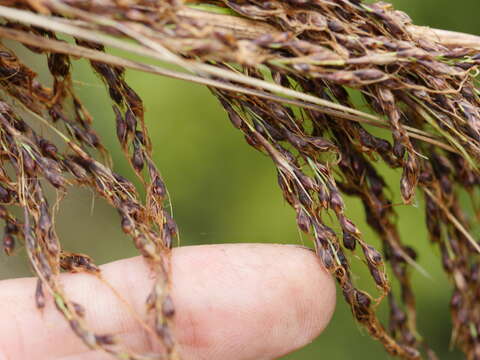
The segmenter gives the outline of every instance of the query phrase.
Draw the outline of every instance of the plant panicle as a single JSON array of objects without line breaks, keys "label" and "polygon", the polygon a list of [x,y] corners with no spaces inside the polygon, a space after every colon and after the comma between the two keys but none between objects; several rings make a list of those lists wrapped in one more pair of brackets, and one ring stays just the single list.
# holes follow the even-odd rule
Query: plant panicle
[{"label": "plant panicle", "polygon": [[[392,355],[405,359],[436,358],[425,339],[419,335],[414,293],[410,277],[412,267],[416,267],[417,251],[404,243],[397,228],[392,196],[375,164],[380,161],[401,173],[399,188],[404,204],[413,204],[419,194],[423,194],[429,240],[440,249],[442,264],[454,287],[450,306],[453,323],[452,341],[471,359],[480,359],[480,313],[477,307],[480,284],[479,245],[471,230],[473,225],[458,201],[461,190],[472,193],[480,183],[480,101],[476,78],[480,62],[480,41],[476,37],[415,27],[407,15],[382,2],[367,5],[359,0],[276,0],[265,2],[254,0],[205,0],[200,4],[177,0],[124,3],[108,0],[99,3],[70,0],[17,1],[0,0],[0,36],[24,44],[29,50],[46,57],[53,86],[42,85],[36,74],[3,43],[0,47],[0,216],[6,225],[2,243],[5,254],[13,254],[19,241],[24,242],[30,262],[38,278],[34,301],[41,310],[50,295],[76,335],[91,349],[101,349],[120,359],[151,359],[125,350],[113,335],[92,333],[84,319],[85,309],[66,295],[58,279],[61,271],[86,272],[100,277],[100,270],[87,255],[71,253],[63,247],[55,232],[54,208],[46,198],[45,187],[52,186],[60,199],[72,187],[88,187],[118,211],[120,228],[129,235],[156,275],[156,282],[145,304],[152,318],[151,329],[163,344],[169,360],[182,358],[172,330],[176,310],[170,294],[170,250],[179,231],[168,209],[168,190],[151,156],[152,146],[144,121],[144,108],[140,96],[124,81],[126,67],[206,84],[225,110],[233,126],[241,131],[247,143],[272,159],[283,196],[295,211],[298,228],[310,237],[325,268],[335,277],[354,317]],[[75,57],[85,57],[104,84],[111,100],[111,117],[120,146],[146,191],[144,200],[132,182],[113,171],[108,152],[92,126],[95,120],[75,94],[71,72]],[[371,246],[345,211],[344,195],[360,198],[368,224],[381,238],[381,250]],[[376,297],[357,287],[349,262],[353,256],[361,256],[377,289]],[[180,66],[183,71],[171,71],[158,66],[107,54],[108,46]],[[385,298],[390,309],[388,325],[382,324],[375,311]],[[35,120],[65,143],[60,148],[34,125]],[[351,90],[358,92],[371,112],[362,111],[363,105],[352,99]],[[372,130],[376,127],[388,129],[391,138],[385,140]],[[393,292],[388,267],[399,286],[399,295]],[[325,219],[334,214],[338,228],[327,227]],[[15,218],[12,208],[23,208],[23,218]]]}]

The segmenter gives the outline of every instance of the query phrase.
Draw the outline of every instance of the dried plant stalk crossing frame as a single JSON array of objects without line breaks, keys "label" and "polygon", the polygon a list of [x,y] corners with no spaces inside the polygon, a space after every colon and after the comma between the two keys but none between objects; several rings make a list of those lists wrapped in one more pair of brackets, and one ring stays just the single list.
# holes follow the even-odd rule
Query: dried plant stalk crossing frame
[{"label": "dried plant stalk crossing frame", "polygon": [[[121,226],[158,276],[146,305],[151,315],[152,330],[164,344],[168,359],[181,359],[171,327],[175,311],[170,295],[169,256],[178,229],[165,205],[169,193],[151,157],[151,144],[144,121],[144,110],[140,97],[124,80],[125,67],[207,85],[226,111],[233,125],[242,132],[248,144],[270,157],[278,171],[278,183],[285,199],[295,211],[299,228],[311,237],[321,261],[337,280],[356,320],[393,355],[405,359],[436,358],[417,328],[414,292],[410,280],[411,267],[417,267],[415,250],[403,243],[396,226],[393,200],[375,163],[381,161],[401,172],[400,193],[406,205],[413,202],[419,188],[425,199],[426,224],[431,240],[441,250],[443,266],[454,287],[451,305],[454,343],[471,359],[480,359],[480,313],[477,305],[480,284],[479,243],[471,232],[471,224],[458,199],[460,190],[472,193],[480,183],[480,98],[475,78],[480,64],[480,39],[475,36],[414,26],[408,16],[385,3],[364,4],[359,0],[208,0],[196,2],[138,0],[133,2],[60,0],[0,0],[0,37],[24,44],[29,50],[46,56],[54,86],[46,87],[12,50],[0,44],[0,217],[5,220],[4,251],[11,255],[17,241],[24,241],[29,260],[39,280],[35,295],[38,308],[44,307],[48,292],[76,335],[91,349],[101,349],[120,359],[149,359],[153,357],[126,351],[111,334],[94,334],[82,318],[86,310],[67,296],[57,278],[61,271],[84,271],[102,278],[89,256],[67,252],[56,235],[51,206],[44,193],[45,179],[61,196],[73,186],[88,186],[118,210]],[[106,150],[91,125],[94,120],[72,89],[71,67],[74,56],[89,59],[93,71],[103,80],[112,102],[112,115],[121,147],[147,192],[143,200],[132,183],[112,170]],[[381,252],[369,244],[346,214],[342,195],[356,196],[362,201],[368,224],[382,240]],[[352,252],[361,255],[379,292],[377,299],[355,285],[349,262]],[[157,65],[104,53],[107,46],[176,65],[185,71],[170,71]],[[62,152],[31,125],[36,120],[66,143]],[[386,298],[390,311],[388,327],[382,324],[376,316],[377,305]],[[372,112],[360,111],[346,89],[356,89]],[[389,266],[400,287],[399,296],[393,292],[385,269]],[[391,141],[373,135],[371,126],[390,130]],[[334,230],[323,222],[327,214],[334,214],[338,228]],[[23,208],[23,218],[13,217],[13,207]],[[57,38],[69,35],[69,42]]]}]

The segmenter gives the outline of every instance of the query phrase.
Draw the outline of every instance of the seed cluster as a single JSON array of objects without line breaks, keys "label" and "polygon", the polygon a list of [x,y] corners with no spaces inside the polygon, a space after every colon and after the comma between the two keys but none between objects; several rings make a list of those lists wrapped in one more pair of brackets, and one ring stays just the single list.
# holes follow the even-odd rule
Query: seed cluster
[{"label": "seed cluster", "polygon": [[[53,88],[48,88],[39,83],[34,72],[20,62],[12,51],[3,46],[0,50],[2,98],[0,104],[1,198],[0,217],[5,220],[4,250],[9,255],[14,251],[17,238],[23,240],[31,263],[39,279],[35,295],[37,307],[45,307],[44,287],[53,296],[56,306],[64,315],[74,332],[92,349],[102,349],[122,359],[146,359],[151,358],[128,352],[118,346],[115,337],[109,334],[94,334],[83,320],[85,312],[82,306],[69,299],[59,282],[58,276],[61,271],[86,272],[100,277],[100,270],[87,255],[71,253],[63,249],[55,232],[53,217],[53,206],[48,203],[44,190],[47,182],[56,189],[59,199],[73,186],[84,186],[93,190],[119,212],[122,230],[132,237],[135,245],[155,271],[157,281],[147,301],[147,306],[152,314],[155,332],[163,343],[171,359],[179,358],[170,328],[171,319],[174,313],[169,292],[169,251],[177,231],[175,223],[163,206],[167,196],[165,185],[151,158],[150,142],[143,121],[143,106],[139,97],[123,80],[124,69],[92,61],[91,66],[105,82],[112,100],[119,140],[135,171],[144,184],[147,193],[144,205],[133,183],[112,171],[104,149],[97,134],[91,129],[92,118],[73,92],[69,57],[63,54],[47,53],[49,69],[53,79]],[[46,128],[64,140],[65,149],[59,150],[49,138],[52,134],[44,135]],[[21,222],[11,214],[14,207],[23,208],[23,218]],[[25,120],[28,116],[42,123],[43,129],[36,129]],[[77,41],[84,46],[104,51],[100,45]],[[104,164],[93,156],[95,152],[105,157]],[[16,101],[15,108],[5,100]],[[41,36],[55,37],[50,32]]]},{"label": "seed cluster", "polygon": [[[425,202],[426,224],[432,242],[441,250],[443,267],[454,287],[451,303],[454,343],[471,359],[480,359],[480,285],[479,242],[471,234],[471,219],[458,200],[462,192],[469,193],[476,210],[475,190],[480,183],[480,100],[476,80],[480,56],[473,48],[444,45],[427,37],[415,36],[409,16],[382,2],[367,5],[358,0],[215,0],[199,3],[148,0],[87,2],[72,0],[18,1],[0,0],[1,36],[21,42],[31,50],[46,56],[54,85],[50,88],[38,83],[35,72],[27,67],[7,47],[0,48],[0,145],[1,152],[0,215],[5,221],[4,250],[11,255],[18,239],[22,239],[39,280],[36,292],[37,307],[44,307],[46,287],[76,334],[91,348],[101,348],[122,359],[149,359],[122,349],[111,334],[93,334],[82,319],[85,309],[67,297],[57,279],[60,271],[84,271],[101,276],[89,256],[64,251],[54,231],[52,209],[43,193],[47,181],[62,196],[70,186],[88,186],[119,211],[121,226],[157,274],[157,281],[146,303],[154,319],[154,328],[170,359],[180,358],[170,326],[175,310],[169,294],[169,251],[178,229],[164,205],[168,199],[165,185],[151,158],[151,145],[143,119],[144,111],[140,97],[124,82],[124,66],[207,84],[226,111],[234,127],[241,131],[249,145],[270,157],[277,170],[278,182],[284,197],[296,213],[297,226],[312,238],[320,261],[337,280],[355,319],[393,355],[404,359],[437,358],[417,329],[414,291],[410,279],[411,268],[418,267],[416,250],[402,242],[396,224],[394,200],[375,164],[381,162],[401,172],[399,187],[403,203],[412,204],[421,192]],[[113,171],[105,148],[91,126],[93,120],[72,89],[70,71],[73,55],[86,57],[109,91],[118,141],[147,192],[142,202],[133,184]],[[381,238],[381,252],[369,244],[345,212],[344,195],[360,198],[368,224]],[[104,54],[106,45],[170,62],[191,71],[186,75]],[[376,298],[356,286],[350,260],[360,255],[380,293]],[[385,298],[390,308],[388,327],[380,323],[375,311]],[[32,123],[36,122],[63,140],[62,151]],[[375,115],[363,113],[351,93],[358,94]],[[393,293],[387,267],[399,285],[399,294]],[[120,36],[135,41],[135,45],[122,43],[105,35]],[[15,206],[23,208],[23,219],[16,218],[10,209]],[[371,130],[378,127],[390,130],[388,139]],[[73,36],[74,44],[57,39],[59,33]],[[337,226],[327,226],[329,217],[335,217]]]}]

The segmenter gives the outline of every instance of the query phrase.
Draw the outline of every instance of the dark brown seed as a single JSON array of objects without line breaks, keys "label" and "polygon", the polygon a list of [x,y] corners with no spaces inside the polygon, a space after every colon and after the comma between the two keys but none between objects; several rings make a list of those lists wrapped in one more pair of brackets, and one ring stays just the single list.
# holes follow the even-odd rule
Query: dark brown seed
[{"label": "dark brown seed", "polygon": [[11,255],[13,252],[15,248],[15,238],[11,235],[7,233],[7,234],[4,235],[3,240],[3,247],[4,251],[7,255]]},{"label": "dark brown seed", "polygon": [[37,282],[35,294],[35,299],[36,307],[39,309],[43,309],[45,306],[45,296],[43,290],[43,285],[41,280],[39,279],[38,278]]},{"label": "dark brown seed", "polygon": [[19,230],[19,229],[18,225],[11,221],[7,221],[5,227],[5,232],[12,235],[18,234]]},{"label": "dark brown seed", "polygon": [[135,139],[141,144],[145,146],[146,145],[146,141],[144,133],[141,131],[137,131],[139,130],[135,131]]},{"label": "dark brown seed", "polygon": [[327,189],[324,186],[320,185],[318,189],[318,191],[317,195],[321,205],[324,208],[328,208],[328,205],[330,201],[330,196]]},{"label": "dark brown seed", "polygon": [[340,215],[339,218],[340,223],[342,227],[343,231],[349,233],[353,235],[360,235],[360,232],[353,222],[343,215]]},{"label": "dark brown seed", "polygon": [[57,156],[58,150],[56,146],[50,142],[44,139],[41,139],[39,143],[41,149],[44,156],[51,157],[49,158],[55,159]]},{"label": "dark brown seed", "polygon": [[173,350],[174,344],[174,343],[171,332],[170,331],[166,324],[162,324],[157,321],[155,328],[156,332],[160,338],[161,338],[166,348],[169,353]]},{"label": "dark brown seed", "polygon": [[27,151],[22,151],[22,155],[23,167],[24,168],[26,173],[31,176],[35,176],[36,171],[37,167],[35,162],[34,160]]},{"label": "dark brown seed", "polygon": [[369,308],[371,304],[371,300],[370,298],[365,292],[355,289],[354,291],[355,295],[355,299],[357,303],[358,304],[364,308],[367,309]]},{"label": "dark brown seed", "polygon": [[163,214],[164,214],[166,229],[172,236],[176,236],[178,233],[178,229],[177,225],[172,217],[168,212],[164,211]]},{"label": "dark brown seed", "polygon": [[79,180],[85,180],[87,176],[87,171],[81,166],[71,159],[66,159],[65,158],[64,163],[67,169]]},{"label": "dark brown seed", "polygon": [[370,265],[369,264],[369,269],[372,276],[375,282],[379,287],[384,288],[387,286],[387,282],[384,274],[378,269]]},{"label": "dark brown seed", "polygon": [[127,234],[131,234],[135,227],[134,223],[133,222],[130,217],[126,216],[123,216],[121,220],[121,225],[123,232]]},{"label": "dark brown seed", "polygon": [[98,344],[103,345],[113,345],[117,343],[116,338],[114,335],[108,334],[105,334],[101,335],[95,335],[95,339]]},{"label": "dark brown seed", "polygon": [[417,260],[418,257],[416,252],[412,247],[408,246],[406,246],[404,250],[405,250],[406,254],[413,260]]},{"label": "dark brown seed", "polygon": [[164,245],[167,249],[171,249],[173,244],[173,240],[172,233],[170,232],[165,232],[163,235],[163,243]]},{"label": "dark brown seed", "polygon": [[330,252],[330,251],[327,250],[320,246],[320,247],[317,248],[317,252],[323,264],[327,270],[332,270],[334,267],[334,260]]},{"label": "dark brown seed", "polygon": [[309,215],[301,208],[297,210],[297,223],[300,229],[305,233],[309,233],[310,231],[311,223]]},{"label": "dark brown seed", "polygon": [[161,178],[157,175],[154,179],[152,183],[152,190],[153,194],[154,194],[161,199],[163,199],[166,197],[166,193],[167,194],[165,185]]},{"label": "dark brown seed", "polygon": [[137,172],[141,172],[143,169],[145,164],[144,159],[143,150],[137,145],[138,146],[134,146],[134,149],[133,154],[131,159],[133,167]]},{"label": "dark brown seed", "polygon": [[175,314],[175,310],[172,298],[168,295],[164,298],[162,306],[162,312],[165,317],[171,317]]},{"label": "dark brown seed", "polygon": [[348,232],[344,232],[343,235],[343,243],[345,247],[346,248],[352,251],[355,249],[356,245],[356,241],[355,237]]},{"label": "dark brown seed", "polygon": [[332,189],[330,192],[330,205],[333,210],[338,213],[340,213],[342,210],[343,212],[344,204],[342,197],[336,189]]},{"label": "dark brown seed", "polygon": [[232,111],[227,113],[229,114],[228,115],[230,120],[234,127],[235,127],[238,129],[240,129],[243,123],[243,122],[240,116],[236,113]]},{"label": "dark brown seed", "polygon": [[376,266],[381,265],[383,262],[382,255],[373,247],[369,245],[366,245],[363,249],[364,253],[366,257],[369,262]]},{"label": "dark brown seed", "polygon": [[146,300],[146,306],[148,310],[153,310],[155,307],[156,295],[155,291],[151,291],[153,292],[150,292]]},{"label": "dark brown seed", "polygon": [[12,200],[10,191],[6,189],[6,188],[1,185],[0,186],[0,202],[3,203],[8,203]]},{"label": "dark brown seed", "polygon": [[307,140],[303,139],[302,137],[298,136],[291,132],[286,132],[286,136],[289,142],[296,148],[300,150],[305,148],[309,145],[308,144]]},{"label": "dark brown seed", "polygon": [[51,53],[48,57],[48,66],[51,73],[54,76],[66,77],[69,73],[70,69],[70,64],[69,57],[63,54],[55,53]]},{"label": "dark brown seed", "polygon": [[336,148],[334,144],[331,142],[325,139],[321,138],[311,138],[307,141],[311,144],[317,149],[320,151],[326,151],[333,150]]},{"label": "dark brown seed", "polygon": [[2,219],[6,219],[8,216],[8,212],[6,208],[2,205],[0,205],[0,218]]},{"label": "dark brown seed", "polygon": [[44,234],[48,233],[52,226],[51,219],[49,213],[48,208],[45,202],[42,202],[40,206],[40,216],[38,221],[38,225],[41,230],[42,230]]},{"label": "dark brown seed", "polygon": [[81,305],[75,302],[73,302],[71,303],[73,307],[75,312],[78,316],[82,318],[85,317],[86,312],[85,308]]},{"label": "dark brown seed", "polygon": [[50,183],[53,186],[58,189],[58,188],[62,188],[65,186],[65,182],[64,178],[60,175],[60,173],[55,170],[54,170],[47,168],[43,169],[43,170],[45,177]]},{"label": "dark brown seed", "polygon": [[459,309],[462,305],[462,296],[460,292],[458,291],[456,291],[452,296],[450,303],[451,307],[455,309]]},{"label": "dark brown seed", "polygon": [[136,129],[137,125],[137,120],[135,115],[131,109],[127,109],[126,113],[125,114],[125,121],[127,126],[127,130],[132,133],[134,133]]},{"label": "dark brown seed", "polygon": [[384,79],[386,74],[379,70],[375,69],[363,69],[365,70],[360,70],[354,71],[354,75],[363,81],[377,81],[381,79]]},{"label": "dark brown seed", "polygon": [[127,137],[127,125],[120,111],[116,105],[113,105],[113,109],[115,114],[116,124],[116,131],[119,141],[122,145],[126,143],[125,142]]},{"label": "dark brown seed", "polygon": [[[412,347],[408,346],[403,346],[403,349],[407,355],[409,359],[419,359],[420,357],[420,352],[416,349]],[[411,334],[412,338],[409,342],[407,339],[407,343],[413,343],[415,342],[415,338]]]},{"label": "dark brown seed", "polygon": [[122,104],[123,100],[123,97],[121,93],[118,88],[113,87],[109,87],[108,89],[109,93],[110,96],[115,103],[119,105]]},{"label": "dark brown seed", "polygon": [[69,321],[69,325],[76,335],[82,339],[87,339],[89,334],[88,333],[81,325],[79,321],[76,319],[72,319],[70,320]]}]

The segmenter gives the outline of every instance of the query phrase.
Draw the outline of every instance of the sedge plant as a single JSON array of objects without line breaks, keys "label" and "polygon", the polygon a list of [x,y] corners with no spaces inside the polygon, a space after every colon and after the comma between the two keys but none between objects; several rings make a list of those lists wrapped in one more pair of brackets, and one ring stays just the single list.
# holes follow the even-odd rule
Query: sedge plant
[{"label": "sedge plant", "polygon": [[[382,162],[400,173],[399,189],[405,205],[423,196],[429,240],[440,249],[442,266],[454,286],[450,304],[454,343],[470,359],[480,359],[480,243],[472,230],[472,221],[459,202],[459,192],[474,193],[480,184],[480,97],[476,78],[480,62],[480,39],[475,36],[415,26],[407,15],[382,2],[367,5],[360,0],[216,0],[192,1],[170,0],[87,1],[73,0],[0,0],[0,37],[24,45],[29,51],[46,57],[53,85],[43,84],[32,69],[2,41],[0,45],[0,216],[6,225],[2,246],[8,255],[22,242],[38,281],[35,297],[38,309],[45,306],[47,292],[76,335],[91,349],[102,349],[118,359],[152,359],[147,355],[132,353],[109,334],[95,334],[84,320],[85,309],[67,295],[58,279],[62,271],[86,272],[101,278],[101,272],[89,256],[65,251],[55,231],[54,211],[58,205],[49,203],[45,189],[53,186],[59,199],[74,187],[88,187],[118,211],[120,225],[156,274],[156,282],[145,304],[153,320],[147,326],[163,342],[168,360],[182,359],[171,329],[176,307],[170,296],[170,253],[178,231],[169,209],[166,185],[151,156],[152,146],[144,120],[142,98],[125,82],[125,69],[132,69],[206,85],[224,109],[233,126],[243,134],[248,145],[270,157],[277,171],[277,181],[285,200],[294,209],[299,229],[310,237],[323,266],[335,277],[356,321],[392,355],[404,359],[437,358],[418,332],[414,292],[409,275],[417,266],[415,249],[405,244],[398,231],[392,196],[375,164]],[[111,100],[111,118],[116,126],[116,137],[145,191],[145,197],[128,179],[113,171],[107,150],[91,126],[95,121],[73,89],[71,69],[76,58],[89,59],[92,71],[102,79]],[[373,247],[345,212],[344,195],[360,198],[368,224],[381,238],[381,248]],[[371,295],[357,286],[349,264],[354,256],[361,257],[378,291]],[[377,307],[384,301],[390,306],[388,325],[377,318]],[[388,130],[388,139],[374,134],[375,127]],[[353,92],[361,96],[369,111],[352,99]],[[336,219],[337,230],[326,224],[329,217]],[[112,55],[107,49],[121,49],[124,56]],[[392,291],[392,282],[398,283],[398,293]],[[177,70],[159,64],[173,64]],[[63,145],[54,145],[53,136]],[[474,195],[470,199],[477,210]]]}]

